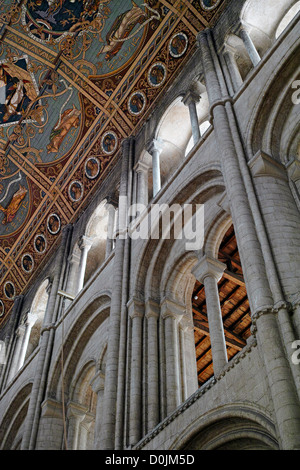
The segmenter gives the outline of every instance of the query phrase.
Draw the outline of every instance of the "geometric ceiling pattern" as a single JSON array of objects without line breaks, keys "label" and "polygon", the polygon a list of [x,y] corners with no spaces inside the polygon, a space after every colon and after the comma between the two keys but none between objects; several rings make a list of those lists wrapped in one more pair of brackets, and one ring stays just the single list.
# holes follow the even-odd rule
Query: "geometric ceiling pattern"
[{"label": "geometric ceiling pattern", "polygon": [[196,36],[198,32],[213,25],[227,0],[18,0],[2,0],[0,7],[0,325],[6,320],[12,307],[15,296],[24,293],[33,279],[41,270],[59,242],[61,231],[65,225],[76,221],[103,180],[107,178],[119,157],[122,140],[130,135],[136,135],[157,102],[182,68],[196,47]]}]

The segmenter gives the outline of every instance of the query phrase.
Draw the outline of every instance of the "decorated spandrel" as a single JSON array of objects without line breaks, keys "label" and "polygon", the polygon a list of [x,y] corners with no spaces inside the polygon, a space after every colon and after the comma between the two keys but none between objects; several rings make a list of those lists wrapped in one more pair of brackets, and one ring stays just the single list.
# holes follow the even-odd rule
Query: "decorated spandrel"
[{"label": "decorated spandrel", "polygon": [[64,226],[75,221],[113,168],[120,154],[122,139],[136,134],[195,49],[197,32],[213,22],[227,0],[171,0],[166,2],[152,0],[1,0],[0,6],[0,323],[5,321],[16,296],[23,292],[55,251]]}]

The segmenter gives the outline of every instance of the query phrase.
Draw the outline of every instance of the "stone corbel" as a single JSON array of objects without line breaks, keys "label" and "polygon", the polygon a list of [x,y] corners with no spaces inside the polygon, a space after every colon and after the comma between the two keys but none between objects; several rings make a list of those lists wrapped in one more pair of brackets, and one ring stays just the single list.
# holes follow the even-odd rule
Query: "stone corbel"
[{"label": "stone corbel", "polygon": [[285,181],[289,181],[285,167],[280,163],[275,160],[270,156],[261,150],[259,150],[256,154],[248,163],[251,173],[253,177],[271,177],[276,179],[280,179]]},{"label": "stone corbel", "polygon": [[300,161],[295,159],[287,164],[286,166],[287,172],[291,180],[295,183],[299,181],[300,179]]},{"label": "stone corbel", "polygon": [[175,319],[179,322],[185,314],[186,310],[185,306],[182,305],[177,303],[172,300],[165,298],[161,303],[161,314],[162,318],[164,318],[171,317]]}]

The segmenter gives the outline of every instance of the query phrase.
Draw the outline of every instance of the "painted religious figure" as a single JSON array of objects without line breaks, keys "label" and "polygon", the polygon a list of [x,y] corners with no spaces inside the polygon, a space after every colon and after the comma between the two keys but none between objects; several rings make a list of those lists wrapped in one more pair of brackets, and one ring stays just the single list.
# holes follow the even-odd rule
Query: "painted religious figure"
[{"label": "painted religious figure", "polygon": [[221,0],[201,0],[201,6],[206,10],[211,10],[217,7],[219,4]]},{"label": "painted religious figure", "polygon": [[173,36],[169,44],[169,48],[170,54],[172,57],[177,58],[181,57],[186,51],[188,46],[188,39],[186,35],[184,33],[180,32]]},{"label": "painted religious figure", "polygon": [[104,134],[101,142],[102,150],[108,155],[113,153],[116,149],[117,145],[117,136],[111,131]]},{"label": "painted religious figure", "polygon": [[23,58],[13,62],[0,62],[0,126],[18,122],[30,105],[33,109],[38,106],[38,96],[37,87],[33,75],[27,71],[27,61]]},{"label": "painted religious figure", "polygon": [[129,99],[128,106],[130,113],[134,115],[138,115],[142,113],[145,107],[146,103],[146,99],[145,94],[139,91],[134,93],[133,93]]},{"label": "painted religious figure", "polygon": [[49,218],[48,216],[47,226],[50,233],[54,235],[58,233],[60,229],[60,219],[57,214],[50,214]]},{"label": "painted religious figure", "polygon": [[23,25],[27,27],[31,36],[40,42],[59,41],[62,35],[78,33],[89,30],[102,30],[104,25],[102,20],[107,17],[107,12],[104,7],[112,0],[30,0],[22,9],[22,19]]},{"label": "painted religious figure", "polygon": [[3,316],[5,312],[5,308],[3,303],[1,299],[0,301],[0,317],[1,317]]},{"label": "painted religious figure", "polygon": [[44,253],[46,250],[46,240],[44,236],[45,235],[39,234],[35,237],[34,243],[34,247],[36,251],[40,254]]},{"label": "painted religious figure", "polygon": [[163,84],[166,78],[166,69],[163,63],[156,63],[151,66],[151,67],[148,74],[148,81],[151,86],[156,87],[157,87]]},{"label": "painted religious figure", "polygon": [[5,283],[4,288],[4,292],[6,297],[11,300],[14,298],[15,294],[15,288],[12,282],[9,281]]},{"label": "painted religious figure", "polygon": [[107,44],[101,48],[98,54],[99,55],[102,53],[106,53],[105,58],[106,60],[110,60],[119,52],[123,45],[125,41],[129,38],[130,34],[133,30],[138,24],[142,25],[147,19],[147,13],[141,8],[132,0],[132,8],[119,15],[115,20],[112,26],[106,36],[106,40]]},{"label": "painted religious figure", "polygon": [[28,273],[32,271],[34,264],[34,262],[32,256],[29,254],[24,254],[22,258],[22,267],[24,270],[24,271]]},{"label": "painted religious figure", "polygon": [[73,108],[68,109],[63,112],[53,128],[50,135],[50,142],[47,146],[48,153],[57,153],[64,139],[72,127],[77,128],[80,122],[79,115],[80,117],[80,112],[73,104]]},{"label": "painted religious figure", "polygon": [[94,157],[90,157],[86,162],[85,167],[85,172],[86,176],[90,179],[93,179],[97,177],[100,171],[100,164],[98,159]]},{"label": "painted religious figure", "polygon": [[69,187],[69,195],[72,201],[76,202],[80,200],[82,198],[83,194],[83,186],[81,182],[79,181],[72,181]]},{"label": "painted religious figure", "polygon": [[21,204],[27,193],[27,189],[24,186],[20,185],[18,190],[14,193],[11,199],[6,208],[4,208],[0,203],[0,211],[2,211],[4,215],[2,222],[3,225],[10,223],[15,217],[19,208],[20,208]]}]

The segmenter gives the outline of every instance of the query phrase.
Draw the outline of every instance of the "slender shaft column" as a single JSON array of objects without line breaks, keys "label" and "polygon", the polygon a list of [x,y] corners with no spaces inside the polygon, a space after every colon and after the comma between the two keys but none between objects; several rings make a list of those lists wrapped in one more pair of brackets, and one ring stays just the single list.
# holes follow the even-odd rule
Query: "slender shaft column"
[{"label": "slender shaft column", "polygon": [[129,404],[130,402],[129,441],[130,445],[134,445],[140,440],[142,431],[142,365],[143,328],[144,308],[143,304],[136,299],[132,299],[127,303],[129,315],[131,319],[132,327],[132,339],[131,343],[132,345],[131,360],[130,397]]},{"label": "slender shaft column", "polygon": [[[205,30],[198,35],[198,39],[201,50],[201,55],[209,99],[213,116],[217,140],[221,153],[222,169],[228,195],[230,201],[238,201],[238,204],[231,204],[231,210],[244,271],[253,320],[262,313],[261,320],[257,322],[258,342],[263,357],[273,401],[279,433],[282,443],[282,448],[299,449],[300,421],[300,412],[299,401],[291,373],[291,367],[283,345],[276,321],[273,295],[280,300],[280,287],[269,253],[268,245],[264,246],[264,254],[260,241],[264,234],[256,199],[250,200],[255,208],[255,223],[261,227],[259,239],[248,198],[253,196],[249,175],[245,169],[245,158],[242,154],[242,144],[238,140],[238,131],[234,117],[234,113],[228,100],[222,96],[222,85],[219,81],[217,71],[218,64],[209,30]],[[278,321],[284,313],[286,322],[285,308],[279,307],[278,312]],[[272,273],[272,283],[270,285],[265,262]],[[281,329],[285,336],[287,329],[280,319]],[[284,393],[289,399],[283,402],[282,397]],[[287,430],[289,424],[293,430],[290,434]],[[276,345],[275,353],[271,345]],[[269,338],[264,338],[265,333]]]},{"label": "slender shaft column", "polygon": [[235,93],[239,88],[240,88],[243,82],[236,60],[235,55],[236,55],[235,51],[232,47],[227,44],[226,43],[223,54],[228,68],[233,87]]},{"label": "slender shaft column", "polygon": [[[75,297],[78,292],[77,287],[78,289],[78,280],[80,261],[80,256],[73,252],[70,256],[68,260],[69,267],[67,280],[66,287],[65,289],[67,294],[74,295]],[[69,299],[65,297],[64,304],[66,310],[69,305],[73,302]]]},{"label": "slender shaft column", "polygon": [[80,292],[83,287],[84,283],[84,279],[86,268],[87,259],[88,253],[92,245],[93,241],[90,237],[82,236],[79,241],[78,244],[81,251],[81,255],[80,260],[78,278],[78,285],[77,292]]},{"label": "slender shaft column", "polygon": [[246,29],[242,27],[239,31],[239,35],[241,38],[244,44],[249,56],[252,63],[254,67],[261,61],[261,58],[257,51],[257,50],[249,34]]},{"label": "slender shaft column", "polygon": [[182,319],[179,324],[180,348],[180,354],[182,385],[182,401],[184,401],[195,392],[198,388],[197,366],[195,350],[195,343],[194,328],[192,316],[184,315]]},{"label": "slender shaft column", "polygon": [[68,403],[68,410],[67,414],[68,422],[67,446],[67,450],[79,450],[79,438],[80,424],[84,418],[87,411],[87,408],[77,403]]},{"label": "slender shaft column", "polygon": [[105,206],[108,212],[108,217],[107,234],[106,247],[106,251],[105,258],[107,258],[113,250],[114,244],[114,235],[115,223],[116,213],[117,203],[113,202],[111,198],[107,198],[107,202],[106,206]]},{"label": "slender shaft column", "polygon": [[41,332],[40,347],[33,385],[32,389],[26,418],[24,431],[21,448],[23,450],[33,450],[35,447],[41,411],[41,404],[44,397],[47,383],[48,372],[49,368],[54,337],[53,325],[56,321],[60,303],[60,299],[57,293],[63,284],[63,280],[68,253],[72,226],[68,225],[63,229],[60,247],[58,253],[55,268],[53,280],[45,314],[43,328]]},{"label": "slender shaft column", "polygon": [[89,434],[93,425],[95,421],[95,416],[91,413],[86,413],[83,420],[81,422],[79,426],[79,436],[78,449],[81,450],[93,450],[88,447],[89,442],[88,437],[89,439]]},{"label": "slender shaft column", "polygon": [[162,148],[162,142],[161,142],[157,140],[153,140],[150,144],[148,148],[148,152],[151,154],[152,158],[152,162],[153,182],[153,196],[154,198],[159,191],[160,191],[161,187],[161,183],[160,162],[160,155]]},{"label": "slender shaft column", "polygon": [[0,391],[1,391],[6,382],[6,379],[9,372],[9,368],[12,358],[13,350],[13,344],[15,329],[18,322],[22,306],[23,299],[23,295],[15,296],[14,303],[9,321],[7,330],[7,334],[4,340],[5,364],[0,364]]},{"label": "slender shaft column", "polygon": [[91,385],[93,392],[97,394],[97,400],[96,411],[95,424],[94,443],[94,447],[96,450],[99,446],[98,444],[100,436],[100,432],[102,424],[103,404],[104,391],[105,377],[104,373],[100,370],[91,381]]},{"label": "slender shaft column", "polygon": [[[120,374],[124,372],[119,370],[120,348],[120,343],[122,331],[121,324],[124,320],[121,316],[122,306],[122,291],[126,230],[128,221],[127,214],[127,205],[123,202],[131,193],[131,187],[129,183],[132,166],[131,139],[129,138],[123,141],[122,156],[122,166],[119,195],[119,210],[118,215],[120,227],[120,220],[122,230],[117,231],[114,261],[113,292],[111,301],[109,333],[107,352],[107,359],[105,383],[103,411],[103,425],[101,429],[99,444],[99,449],[104,450],[110,450],[115,449],[115,429],[117,416],[116,409],[117,405],[118,381]],[[122,422],[121,411],[118,415],[118,419]]]},{"label": "slender shaft column", "polygon": [[140,204],[146,206],[148,205],[148,178],[149,166],[144,163],[140,161],[138,161],[134,168],[135,171],[137,175],[137,204]]},{"label": "slender shaft column", "polygon": [[164,337],[165,347],[166,369],[166,411],[168,415],[180,405],[181,401],[181,387],[180,374],[181,366],[180,362],[179,333],[178,325],[184,313],[184,307],[181,306],[167,299],[161,303],[161,315],[164,321],[164,331],[165,335]]},{"label": "slender shaft column", "polygon": [[200,282],[204,284],[209,328],[212,352],[214,375],[218,376],[228,361],[222,317],[217,283],[221,278],[226,267],[226,265],[214,259],[207,256],[204,256],[196,266],[193,271],[196,278]]},{"label": "slender shaft column", "polygon": [[26,329],[23,342],[18,365],[18,370],[23,366],[29,341],[31,330],[34,324],[37,319],[38,318],[36,314],[31,314],[33,313],[28,312],[27,317],[25,324]]},{"label": "slender shaft column", "polygon": [[189,90],[185,95],[182,101],[189,109],[190,118],[194,145],[196,145],[199,140],[200,140],[201,136],[200,132],[196,105],[200,100],[200,96],[193,92],[194,91]]},{"label": "slender shaft column", "polygon": [[16,332],[16,341],[14,351],[13,359],[11,364],[7,382],[9,383],[16,374],[18,370],[18,366],[20,361],[20,355],[23,341],[26,329],[26,325],[25,324],[21,324],[18,328]]},{"label": "slender shaft column", "polygon": [[148,371],[147,380],[147,413],[146,411],[147,420],[146,427],[148,432],[156,426],[159,422],[159,372],[158,339],[158,329],[159,307],[154,301],[148,301],[146,305],[147,333],[147,373]]}]

